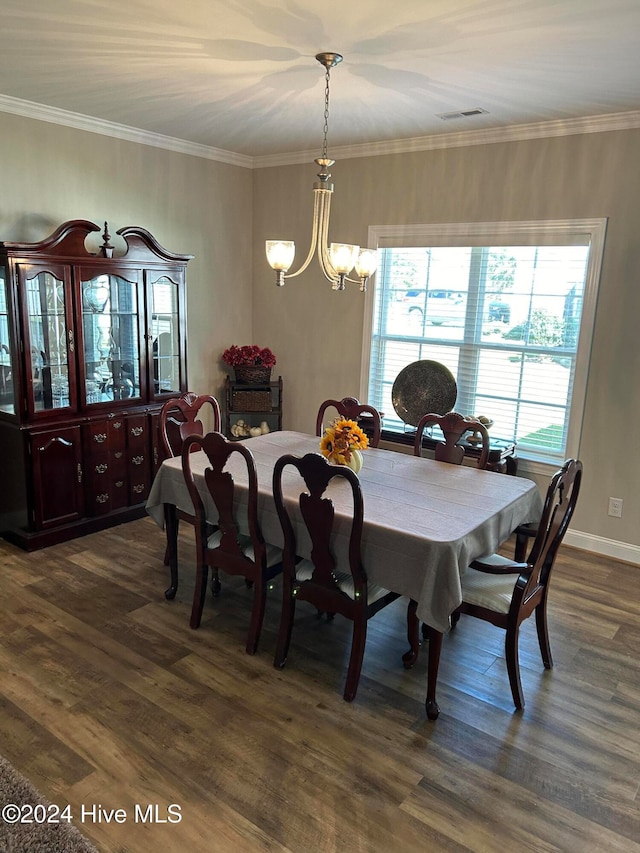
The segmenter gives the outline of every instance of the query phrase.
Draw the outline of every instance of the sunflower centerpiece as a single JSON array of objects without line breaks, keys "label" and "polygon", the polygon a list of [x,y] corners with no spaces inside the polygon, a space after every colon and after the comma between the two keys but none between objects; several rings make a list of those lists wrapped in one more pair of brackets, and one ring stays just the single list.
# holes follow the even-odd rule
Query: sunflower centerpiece
[{"label": "sunflower centerpiece", "polygon": [[326,428],[320,442],[320,452],[333,463],[348,466],[357,474],[361,470],[363,462],[361,451],[367,448],[369,444],[368,437],[355,421],[343,418],[336,418],[330,426]]}]

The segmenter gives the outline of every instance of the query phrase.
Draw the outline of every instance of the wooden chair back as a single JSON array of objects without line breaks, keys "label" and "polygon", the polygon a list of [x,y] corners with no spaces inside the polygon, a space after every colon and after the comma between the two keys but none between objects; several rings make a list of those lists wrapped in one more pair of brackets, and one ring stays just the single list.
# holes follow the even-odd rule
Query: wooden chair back
[{"label": "wooden chair back", "polygon": [[[284,543],[283,558],[283,606],[279,638],[274,663],[277,668],[285,665],[289,647],[296,602],[301,600],[312,603],[319,612],[333,615],[338,613],[354,622],[352,646],[344,694],[345,700],[352,701],[357,692],[365,646],[367,620],[383,607],[397,599],[400,595],[370,584],[362,562],[361,547],[363,528],[363,499],[359,479],[348,467],[331,465],[321,454],[311,453],[301,457],[286,455],[277,460],[273,474],[273,496],[283,532]],[[297,555],[296,533],[291,514],[291,504],[285,501],[282,488],[283,472],[289,467],[296,469],[306,488],[299,493],[296,510],[308,532],[311,544],[310,559],[301,560]],[[348,538],[347,554],[337,555],[335,548],[335,509],[331,499],[325,495],[331,482],[337,480],[344,481],[351,497],[352,513],[347,530],[343,527],[344,518],[341,514],[340,539]]]},{"label": "wooden chair back", "polygon": [[[218,570],[234,575],[242,576],[253,585],[254,593],[253,611],[247,642],[247,652],[252,654],[256,651],[263,620],[268,582],[282,571],[281,552],[266,545],[258,522],[258,486],[256,468],[252,453],[244,443],[231,441],[219,432],[210,432],[203,436],[190,435],[185,438],[182,449],[182,466],[186,484],[194,507],[196,538],[197,572],[190,627],[196,628],[200,625],[206,594],[209,566],[214,570],[216,579]],[[192,467],[192,455],[194,450],[203,450],[209,462],[204,474],[207,491],[217,515],[217,528],[212,535],[207,520],[207,506],[195,482]],[[236,456],[243,460],[247,478],[247,501],[236,501],[236,486],[232,474],[225,468],[231,456]],[[267,559],[268,553],[276,559]]]},{"label": "wooden chair back", "polygon": [[371,426],[371,435],[367,432],[369,436],[369,443],[371,447],[378,447],[381,435],[381,417],[379,411],[372,406],[360,402],[356,397],[346,397],[341,400],[328,399],[321,404],[318,413],[316,423],[316,436],[322,436],[324,429],[324,420],[327,409],[334,408],[338,416],[355,421],[362,417],[361,425],[365,428]]},{"label": "wooden chair back", "polygon": [[455,464],[462,464],[465,454],[465,448],[457,442],[468,432],[479,433],[482,441],[482,448],[477,463],[479,470],[487,467],[490,440],[487,429],[478,419],[460,414],[456,412],[450,412],[443,415],[433,413],[425,414],[418,423],[414,443],[414,456],[421,456],[422,445],[424,432],[429,426],[438,425],[442,431],[444,439],[436,445],[434,452],[435,460]]},{"label": "wooden chair back", "polygon": [[580,491],[583,468],[581,461],[569,458],[564,464],[562,468],[553,475],[548,488],[539,527],[526,563],[531,567],[530,577],[523,593],[523,599],[528,599],[532,591],[542,585],[546,586],[559,548],[573,515]]},{"label": "wooden chair back", "polygon": [[520,676],[518,652],[519,625],[534,612],[540,651],[545,668],[549,669],[553,666],[547,622],[547,602],[550,577],[557,553],[575,509],[581,485],[583,466],[579,460],[569,459],[553,477],[548,488],[542,514],[527,562],[523,563],[496,555],[474,561],[462,579],[463,602],[458,612],[479,618],[505,629],[505,656],[514,703],[517,709],[524,708],[524,698]]},{"label": "wooden chair back", "polygon": [[[163,458],[179,457],[182,451],[183,443],[188,435],[204,435],[204,424],[199,418],[202,409],[208,405],[212,408],[213,428],[216,432],[221,430],[221,413],[217,400],[212,395],[197,395],[192,392],[187,392],[180,397],[167,400],[162,407],[160,414],[160,431],[163,448]],[[185,511],[176,509],[175,526],[166,525],[167,542],[163,564],[171,566],[171,583],[164,595],[169,599],[173,599],[177,591],[177,557],[179,520],[194,524],[194,517]]]},{"label": "wooden chair back", "polygon": [[161,410],[160,417],[160,428],[165,457],[175,457],[180,456],[183,444],[188,435],[204,435],[204,425],[202,419],[202,411],[207,405],[211,407],[213,423],[212,430],[218,432],[221,428],[221,417],[220,408],[216,398],[210,395],[197,395],[192,392],[187,392],[181,396],[166,401]]}]

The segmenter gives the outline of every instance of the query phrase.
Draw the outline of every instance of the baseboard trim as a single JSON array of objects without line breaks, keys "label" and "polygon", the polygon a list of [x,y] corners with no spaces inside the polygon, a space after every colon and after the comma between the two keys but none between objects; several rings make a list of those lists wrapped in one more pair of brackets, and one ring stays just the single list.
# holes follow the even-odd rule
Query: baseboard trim
[{"label": "baseboard trim", "polygon": [[568,530],[564,538],[565,544],[590,552],[621,560],[625,562],[640,566],[640,547],[631,544],[609,539],[580,531]]}]

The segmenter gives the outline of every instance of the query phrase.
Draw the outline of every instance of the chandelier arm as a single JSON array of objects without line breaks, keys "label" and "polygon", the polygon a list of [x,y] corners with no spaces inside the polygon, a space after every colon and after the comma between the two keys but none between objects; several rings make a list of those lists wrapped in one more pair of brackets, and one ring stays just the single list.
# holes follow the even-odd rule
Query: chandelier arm
[{"label": "chandelier arm", "polygon": [[296,277],[305,271],[316,253],[316,247],[318,243],[318,238],[320,218],[320,192],[314,189],[314,205],[311,244],[308,254],[305,260],[298,270],[284,275],[285,279]]},{"label": "chandelier arm", "polygon": [[325,193],[321,208],[319,228],[318,257],[323,273],[326,279],[335,285],[338,278],[338,274],[332,264],[330,258],[328,248],[328,234],[330,217],[331,193]]}]

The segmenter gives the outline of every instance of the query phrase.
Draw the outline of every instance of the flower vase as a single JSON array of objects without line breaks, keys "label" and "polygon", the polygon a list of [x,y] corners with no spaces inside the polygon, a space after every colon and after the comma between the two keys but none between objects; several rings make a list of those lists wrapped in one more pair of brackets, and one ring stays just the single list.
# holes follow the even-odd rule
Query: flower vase
[{"label": "flower vase", "polygon": [[363,457],[361,451],[357,449],[352,449],[350,453],[350,460],[346,464],[354,473],[358,474],[362,468],[363,464]]}]

